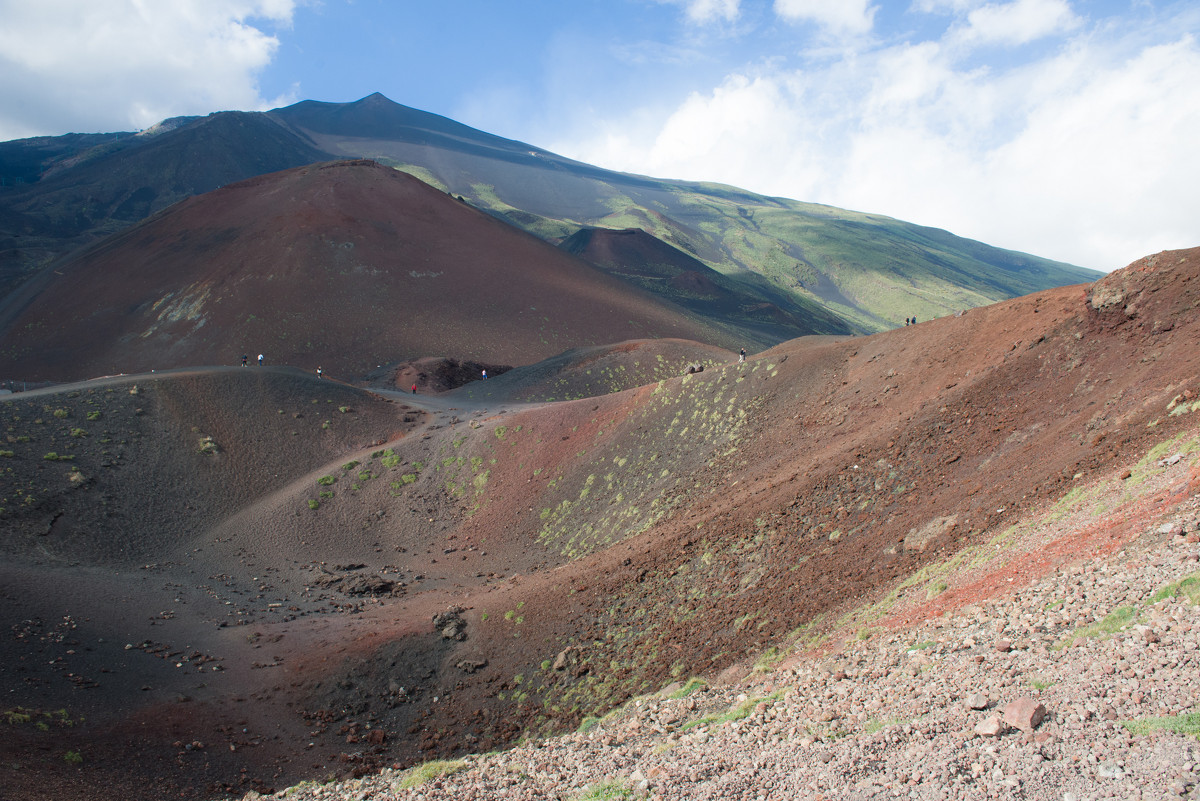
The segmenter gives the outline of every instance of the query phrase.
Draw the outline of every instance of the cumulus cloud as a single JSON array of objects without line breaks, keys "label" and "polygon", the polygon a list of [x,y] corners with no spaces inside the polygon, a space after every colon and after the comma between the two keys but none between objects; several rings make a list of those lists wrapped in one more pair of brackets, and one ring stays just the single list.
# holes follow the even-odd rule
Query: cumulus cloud
[{"label": "cumulus cloud", "polygon": [[1040,49],[1031,61],[979,64],[952,25],[940,39],[865,49],[805,67],[742,69],[709,91],[695,92],[662,117],[638,113],[573,150],[573,157],[639,173],[682,179],[721,181],[760,192],[876,213],[943,228],[993,244],[1103,270],[1114,269],[1157,250],[1200,245],[1194,219],[1193,189],[1200,181],[1200,150],[1193,145],[1200,121],[1200,45],[1168,21],[1156,30],[1127,31],[1099,24],[1064,37],[1079,26],[1070,15],[1016,11],[1017,2],[1009,10],[1017,16],[989,30],[1013,43],[1056,30],[1056,47]]},{"label": "cumulus cloud", "polygon": [[868,0],[775,0],[774,5],[775,12],[785,20],[813,22],[835,33],[846,34],[865,34],[872,29],[876,9],[868,5]]},{"label": "cumulus cloud", "polygon": [[963,35],[968,39],[1011,45],[1021,45],[1054,34],[1070,30],[1078,26],[1080,21],[1065,0],[1016,0],[1016,2],[1000,4],[988,4],[970,11],[967,16],[968,27]]},{"label": "cumulus cloud", "polygon": [[169,116],[206,113],[221,108],[264,108],[254,77],[270,61],[278,46],[277,39],[262,30],[267,24],[285,26],[291,22],[295,0],[174,0],[168,2],[69,0],[0,0],[0,71],[7,77],[0,85],[0,140],[33,135],[62,133],[66,125],[91,131],[141,129]]}]

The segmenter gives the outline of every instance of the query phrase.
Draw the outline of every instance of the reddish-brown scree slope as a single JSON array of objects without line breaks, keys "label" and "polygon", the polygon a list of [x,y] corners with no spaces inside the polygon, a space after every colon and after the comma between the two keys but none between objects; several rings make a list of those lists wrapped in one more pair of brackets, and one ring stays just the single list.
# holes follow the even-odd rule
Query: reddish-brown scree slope
[{"label": "reddish-brown scree slope", "polygon": [[498,364],[524,364],[576,347],[628,338],[673,336],[738,347],[737,338],[408,176],[368,160],[306,166],[251,179],[187,200],[47,271],[48,286],[35,281],[0,309],[0,371],[6,379],[61,380],[203,364],[234,364],[244,354],[307,369],[323,366],[327,374],[360,377],[383,363],[434,355]]},{"label": "reddish-brown scree slope", "polygon": [[[7,399],[0,407],[9,440],[0,480],[5,537],[0,695],[36,715],[63,709],[77,725],[0,729],[0,780],[13,797],[219,796],[502,746],[525,733],[561,730],[678,679],[736,675],[773,645],[796,657],[806,631],[895,625],[1021,584],[1063,562],[1108,552],[1200,489],[1200,253],[1199,249],[1150,256],[1091,285],[1060,289],[861,339],[797,339],[740,362],[695,348],[637,343],[561,358],[561,384],[536,365],[436,397],[373,394],[285,371],[227,370],[217,376],[158,376],[75,387]],[[866,621],[847,612],[886,598],[923,568],[1039,536],[1028,522],[1101,487],[1111,488],[1111,504],[1077,536],[1061,531],[1037,553],[1014,553],[1000,580],[947,584],[931,602],[886,607]],[[537,392],[620,386],[620,375],[653,375],[659,362],[673,363],[675,377],[605,395],[554,403],[518,403],[524,375]],[[164,494],[140,463],[154,459],[173,482],[177,514],[141,526],[137,512]],[[1156,485],[1157,453],[1180,454],[1179,480]],[[116,517],[103,544],[86,537],[89,507],[98,519]],[[64,771],[66,749],[83,754],[86,772]],[[195,481],[196,499],[179,497]]]}]

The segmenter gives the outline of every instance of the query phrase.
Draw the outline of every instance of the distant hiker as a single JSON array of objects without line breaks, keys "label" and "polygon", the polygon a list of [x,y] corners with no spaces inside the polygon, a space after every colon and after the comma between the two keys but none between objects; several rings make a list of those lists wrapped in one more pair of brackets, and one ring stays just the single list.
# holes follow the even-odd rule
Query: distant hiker
[{"label": "distant hiker", "polygon": [[905,326],[911,325],[910,324],[910,318],[906,317],[904,322]]},{"label": "distant hiker", "polygon": [[243,367],[247,366],[248,360],[248,356],[244,354],[243,354],[241,362],[241,364]]},{"label": "distant hiker", "polygon": [[744,363],[746,358],[746,352],[745,348],[741,348],[739,355],[739,363]]},{"label": "distant hiker", "polygon": [[913,325],[917,324],[917,319],[914,315],[911,319],[911,321]]},{"label": "distant hiker", "polygon": [[264,355],[260,353],[257,358],[258,366],[262,367]]},{"label": "distant hiker", "polygon": [[417,394],[417,385],[418,384],[414,383],[411,388],[412,394]]},{"label": "distant hiker", "polygon": [[487,379],[487,372],[485,368],[483,371],[482,369],[482,379],[485,380]]},{"label": "distant hiker", "polygon": [[316,375],[317,373],[319,379],[323,377],[323,371],[321,366],[318,366],[316,370]]}]

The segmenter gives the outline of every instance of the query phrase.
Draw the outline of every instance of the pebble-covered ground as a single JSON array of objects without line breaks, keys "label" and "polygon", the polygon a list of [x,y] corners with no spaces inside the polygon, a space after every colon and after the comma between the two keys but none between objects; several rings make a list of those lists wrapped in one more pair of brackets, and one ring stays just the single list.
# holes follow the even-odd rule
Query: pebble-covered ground
[{"label": "pebble-covered ground", "polygon": [[1073,563],[1023,588],[903,629],[847,641],[825,656],[795,659],[772,671],[754,673],[736,685],[700,687],[673,685],[657,695],[636,700],[586,730],[500,752],[328,785],[307,783],[276,794],[297,801],[388,801],[392,799],[960,799],[1171,799],[1199,797],[1200,753],[1200,557],[1194,501],[1185,513],[1145,533],[1111,558]]}]

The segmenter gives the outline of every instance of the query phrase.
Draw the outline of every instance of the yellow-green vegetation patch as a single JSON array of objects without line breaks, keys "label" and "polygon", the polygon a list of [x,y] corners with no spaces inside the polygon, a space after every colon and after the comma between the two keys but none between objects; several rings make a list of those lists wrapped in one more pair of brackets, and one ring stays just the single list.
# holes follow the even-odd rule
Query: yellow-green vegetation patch
[{"label": "yellow-green vegetation patch", "polygon": [[1162,471],[1158,464],[1161,460],[1177,453],[1185,457],[1195,455],[1200,448],[1200,437],[1194,436],[1191,432],[1185,431],[1154,446],[1147,453],[1131,470],[1131,476],[1126,482],[1128,486],[1135,487]]},{"label": "yellow-green vegetation patch", "polygon": [[403,172],[409,174],[427,184],[448,193],[450,188],[442,182],[431,172],[427,168],[414,164],[392,162],[392,160],[380,157],[375,157],[382,163],[386,164],[399,172]]},{"label": "yellow-green vegetation patch", "polygon": [[1184,596],[1192,605],[1200,605],[1200,572],[1196,572],[1176,582],[1171,583],[1160,589],[1148,599],[1147,603],[1154,604],[1166,599],[1177,599]]},{"label": "yellow-green vegetation patch", "polygon": [[1200,710],[1187,713],[1161,717],[1153,717],[1130,720],[1120,721],[1120,725],[1132,734],[1143,735],[1159,731],[1164,731],[1182,734],[1200,739]]},{"label": "yellow-green vegetation patch", "polygon": [[572,801],[604,801],[622,799],[633,799],[635,795],[635,789],[629,781],[624,779],[606,779],[584,788],[577,794],[570,797]]},{"label": "yellow-green vegetation patch", "polygon": [[699,726],[720,725],[744,719],[750,716],[759,703],[771,703],[783,696],[781,691],[776,691],[764,697],[750,696],[724,713],[713,715],[708,715],[685,724],[680,730],[684,731]]},{"label": "yellow-green vegetation patch", "polygon": [[867,734],[874,734],[888,727],[902,724],[908,722],[905,719],[896,717],[888,717],[890,718],[878,719],[871,718],[866,721],[863,726],[863,731]]},{"label": "yellow-green vegetation patch", "polygon": [[770,672],[784,659],[785,652],[774,646],[766,649],[758,658],[753,668],[754,672]]},{"label": "yellow-green vegetation patch", "polygon": [[400,789],[412,789],[423,785],[432,780],[452,775],[467,769],[467,761],[461,760],[435,760],[421,764],[407,771],[397,784]]},{"label": "yellow-green vegetation patch", "polygon": [[1139,615],[1138,607],[1131,605],[1126,605],[1113,610],[1101,620],[1078,629],[1062,641],[1058,646],[1060,648],[1069,646],[1077,640],[1082,638],[1093,639],[1105,639],[1135,623]]},{"label": "yellow-green vegetation patch", "polygon": [[698,691],[705,689],[708,685],[702,678],[696,677],[691,677],[682,686],[667,696],[670,699],[682,699]]}]

